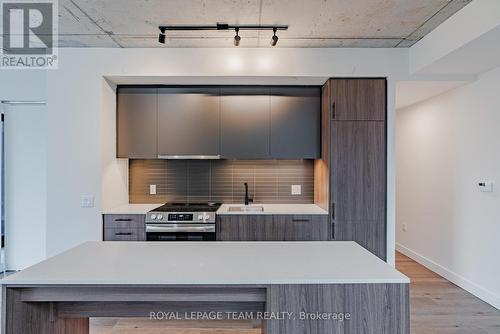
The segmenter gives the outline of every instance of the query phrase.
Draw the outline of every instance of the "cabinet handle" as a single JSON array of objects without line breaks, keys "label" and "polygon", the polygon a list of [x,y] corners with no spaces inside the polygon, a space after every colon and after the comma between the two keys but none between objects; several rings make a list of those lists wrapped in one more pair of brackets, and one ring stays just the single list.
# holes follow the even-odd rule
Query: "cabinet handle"
[{"label": "cabinet handle", "polygon": [[292,219],[292,222],[310,222],[310,219]]},{"label": "cabinet handle", "polygon": [[134,220],[130,218],[118,218],[114,220],[116,221],[114,222],[130,222]]},{"label": "cabinet handle", "polygon": [[336,109],[335,102],[332,102],[332,111],[331,116],[332,120],[334,120],[336,116]]},{"label": "cabinet handle", "polygon": [[117,232],[116,231],[115,236],[129,236],[133,234],[134,233],[128,232]]},{"label": "cabinet handle", "polygon": [[332,220],[335,220],[335,203],[332,203]]}]

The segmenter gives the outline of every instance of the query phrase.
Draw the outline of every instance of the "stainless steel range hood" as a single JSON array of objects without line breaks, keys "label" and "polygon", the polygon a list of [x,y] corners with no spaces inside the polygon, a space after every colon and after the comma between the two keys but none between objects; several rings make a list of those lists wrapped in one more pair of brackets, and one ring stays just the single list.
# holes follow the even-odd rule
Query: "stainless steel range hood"
[{"label": "stainless steel range hood", "polygon": [[221,155],[158,155],[158,159],[179,160],[184,160],[182,159],[189,160],[212,160],[221,159]]}]

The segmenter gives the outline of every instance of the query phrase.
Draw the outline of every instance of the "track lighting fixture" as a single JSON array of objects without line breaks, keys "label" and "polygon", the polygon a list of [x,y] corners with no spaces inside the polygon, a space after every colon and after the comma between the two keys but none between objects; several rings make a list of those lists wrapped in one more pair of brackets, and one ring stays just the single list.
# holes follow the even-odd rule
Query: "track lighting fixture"
[{"label": "track lighting fixture", "polygon": [[159,40],[158,38],[159,43],[164,44],[165,44],[165,37],[166,39],[165,31],[164,29],[160,29]]},{"label": "track lighting fixture", "polygon": [[166,35],[165,34],[166,31],[188,31],[211,30],[230,30],[234,29],[236,33],[234,40],[234,45],[239,46],[241,40],[241,36],[239,36],[239,30],[252,30],[256,31],[265,30],[273,30],[273,35],[271,41],[271,46],[276,46],[278,40],[278,36],[276,35],[278,30],[287,30],[289,25],[231,25],[224,23],[218,23],[214,25],[166,25],[159,26],[160,32],[158,42],[164,44],[165,44]]},{"label": "track lighting fixture", "polygon": [[234,44],[235,46],[239,46],[241,39],[242,38],[238,35],[239,31],[239,28],[235,28],[235,32],[236,34],[234,38]]},{"label": "track lighting fixture", "polygon": [[276,35],[277,29],[275,28],[273,28],[273,35],[271,39],[271,43],[270,41],[271,46],[275,47],[278,41],[278,36]]}]

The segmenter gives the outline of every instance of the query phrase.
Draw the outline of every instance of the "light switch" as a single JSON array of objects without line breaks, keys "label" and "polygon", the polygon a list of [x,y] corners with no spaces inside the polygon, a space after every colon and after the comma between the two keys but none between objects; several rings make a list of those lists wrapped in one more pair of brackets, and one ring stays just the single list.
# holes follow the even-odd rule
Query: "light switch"
[{"label": "light switch", "polygon": [[149,190],[150,195],[156,195],[157,193],[157,191],[156,184],[150,184],[150,192]]},{"label": "light switch", "polygon": [[85,195],[81,197],[81,207],[84,208],[93,208],[94,206],[94,196],[90,195]]},{"label": "light switch", "polygon": [[301,185],[292,185],[291,188],[291,194],[294,195],[301,195]]},{"label": "light switch", "polygon": [[478,184],[480,191],[485,192],[493,192],[493,182],[485,180],[483,180],[478,183]]}]

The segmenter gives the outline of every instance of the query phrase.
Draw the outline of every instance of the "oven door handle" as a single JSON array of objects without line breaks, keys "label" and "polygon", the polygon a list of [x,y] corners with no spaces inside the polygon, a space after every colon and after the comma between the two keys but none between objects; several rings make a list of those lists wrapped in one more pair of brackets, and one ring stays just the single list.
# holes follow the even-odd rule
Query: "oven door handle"
[{"label": "oven door handle", "polygon": [[208,224],[204,225],[200,224],[146,224],[146,233],[150,233],[173,232],[215,232],[215,224]]}]

